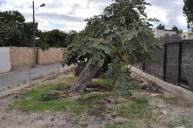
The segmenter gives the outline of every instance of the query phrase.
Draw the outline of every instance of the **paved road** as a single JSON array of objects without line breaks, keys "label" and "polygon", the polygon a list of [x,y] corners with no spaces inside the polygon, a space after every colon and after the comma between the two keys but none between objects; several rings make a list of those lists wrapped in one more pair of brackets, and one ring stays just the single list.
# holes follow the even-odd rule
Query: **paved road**
[{"label": "paved road", "polygon": [[[1,74],[0,75],[0,90],[10,87],[17,85],[21,83],[29,81],[29,70],[27,69],[24,69],[20,70],[12,72]],[[56,73],[58,73],[58,65],[59,67],[59,72],[63,72],[63,71],[68,68],[67,67],[63,67],[59,64],[54,64],[50,65],[45,65],[39,66],[35,68],[32,68],[31,71],[31,76],[32,80],[38,78],[38,77],[48,75],[55,72]]]}]

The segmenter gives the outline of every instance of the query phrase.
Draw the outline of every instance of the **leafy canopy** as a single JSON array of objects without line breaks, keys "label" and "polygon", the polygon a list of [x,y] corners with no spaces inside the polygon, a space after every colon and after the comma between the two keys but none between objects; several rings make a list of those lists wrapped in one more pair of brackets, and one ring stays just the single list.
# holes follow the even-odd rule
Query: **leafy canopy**
[{"label": "leafy canopy", "polygon": [[183,11],[187,18],[188,26],[188,28],[192,28],[192,32],[193,30],[193,0],[184,0],[184,4]]},{"label": "leafy canopy", "polygon": [[[32,46],[32,32],[33,34],[32,28],[33,24],[30,22],[25,22],[25,18],[24,17],[20,12],[16,11],[3,11],[5,12],[0,12],[0,46],[23,46],[21,47],[28,46]],[[37,32],[37,29],[38,25],[36,22],[35,27],[35,32]]]},{"label": "leafy canopy", "polygon": [[129,84],[130,78],[129,79],[130,70],[127,65],[130,64],[135,64],[144,60],[144,58],[148,56],[151,48],[155,45],[153,36],[152,31],[150,28],[152,25],[148,22],[156,20],[154,19],[149,19],[145,12],[146,6],[151,4],[145,2],[145,0],[113,0],[113,3],[109,6],[105,8],[103,14],[87,19],[87,25],[85,29],[76,37],[75,41],[69,48],[69,52],[65,61],[65,63],[69,65],[72,64],[78,64],[82,62],[88,62],[88,60],[92,59],[93,63],[110,58],[111,61],[108,63],[108,73],[107,71],[108,76],[114,80],[113,85],[115,90],[119,90],[123,93],[124,90],[127,90]]},{"label": "leafy canopy", "polygon": [[[26,47],[32,47],[33,43],[33,22],[25,22],[25,18],[24,17],[20,12],[16,11],[5,11],[1,12],[0,10],[0,46],[7,46]],[[35,37],[37,37],[35,42],[35,46],[45,49],[49,48],[50,47],[66,47],[70,44],[77,33],[74,31],[67,33],[55,29],[51,31],[46,32],[42,32],[39,30],[38,29],[38,23],[35,23],[34,25]]]},{"label": "leafy canopy", "polygon": [[165,30],[165,25],[159,24],[157,27],[157,29],[164,30]]},{"label": "leafy canopy", "polygon": [[178,28],[179,27],[175,26],[172,28],[172,31],[174,31],[178,34],[179,34],[183,33],[183,30]]},{"label": "leafy canopy", "polygon": [[54,30],[46,32],[44,32],[44,39],[47,44],[51,47],[67,47],[68,44],[65,43],[65,40],[67,36],[67,33],[65,33],[56,29],[54,29]]}]

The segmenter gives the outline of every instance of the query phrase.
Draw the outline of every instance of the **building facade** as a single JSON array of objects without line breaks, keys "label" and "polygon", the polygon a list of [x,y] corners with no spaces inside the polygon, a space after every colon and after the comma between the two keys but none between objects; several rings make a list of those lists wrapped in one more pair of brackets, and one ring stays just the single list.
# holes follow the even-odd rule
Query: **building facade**
[{"label": "building facade", "polygon": [[156,38],[160,38],[166,36],[167,35],[171,36],[177,34],[175,31],[169,30],[163,30],[155,28],[152,29],[154,35]]},{"label": "building facade", "polygon": [[181,35],[182,39],[193,39],[193,32],[186,32],[182,33],[182,37]]}]

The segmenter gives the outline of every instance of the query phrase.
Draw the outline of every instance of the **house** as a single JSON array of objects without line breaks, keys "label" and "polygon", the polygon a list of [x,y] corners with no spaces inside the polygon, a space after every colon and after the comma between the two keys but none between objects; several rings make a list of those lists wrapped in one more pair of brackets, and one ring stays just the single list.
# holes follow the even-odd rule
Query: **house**
[{"label": "house", "polygon": [[181,35],[182,39],[193,39],[193,32],[186,32],[182,33],[182,37]]},{"label": "house", "polygon": [[171,30],[161,29],[153,28],[152,30],[155,37],[158,38],[165,37],[163,36],[169,35],[170,36],[178,34],[176,32]]}]

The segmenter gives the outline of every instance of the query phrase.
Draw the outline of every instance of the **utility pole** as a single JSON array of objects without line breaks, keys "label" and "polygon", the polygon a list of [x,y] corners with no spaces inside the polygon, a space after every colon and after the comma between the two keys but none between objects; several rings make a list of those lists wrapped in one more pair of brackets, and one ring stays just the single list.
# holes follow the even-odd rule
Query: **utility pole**
[{"label": "utility pole", "polygon": [[33,66],[35,66],[36,62],[36,52],[35,39],[35,12],[38,8],[46,6],[45,3],[43,3],[35,9],[35,4],[33,0],[32,2],[33,16],[33,23],[32,27],[33,25],[32,31],[33,29],[33,37],[32,41],[33,47],[33,53],[34,53],[33,57],[34,55],[33,60]]},{"label": "utility pole", "polygon": [[33,38],[32,40],[33,52],[33,66],[35,66],[35,60],[36,56],[35,49],[35,6],[34,1],[32,1],[33,15],[33,26],[32,24],[33,28],[32,27],[33,35],[32,39]]},{"label": "utility pole", "polygon": [[[32,80],[32,78],[31,74],[32,76],[31,71],[31,62],[33,67],[34,65],[35,67],[36,61],[36,56],[35,41],[35,12],[38,8],[43,7],[45,6],[45,3],[43,3],[37,8],[36,9],[35,11],[35,4],[33,0],[32,2],[33,16],[32,29],[32,33],[33,31],[32,36],[32,49],[33,47],[32,53],[33,57],[32,58],[30,53],[31,51],[30,49],[29,54],[29,70],[28,68],[29,72],[29,77],[30,87],[32,83],[31,84]],[[31,59],[33,59],[32,63],[31,60]]]}]

